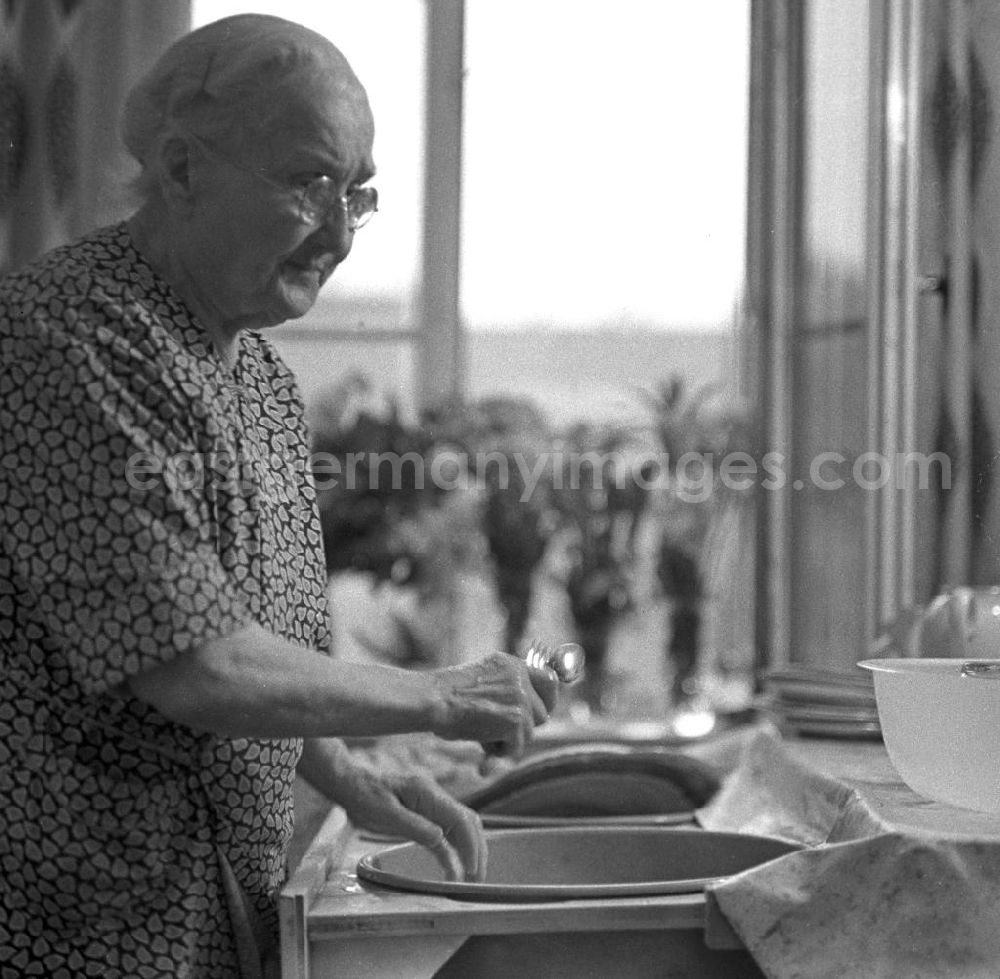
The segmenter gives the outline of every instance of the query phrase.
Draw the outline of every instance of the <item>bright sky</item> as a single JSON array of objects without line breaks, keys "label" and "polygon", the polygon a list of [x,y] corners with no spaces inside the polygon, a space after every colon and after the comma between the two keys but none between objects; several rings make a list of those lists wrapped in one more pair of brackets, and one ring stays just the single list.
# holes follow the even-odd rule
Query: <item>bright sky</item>
[{"label": "bright sky", "polygon": [[[580,327],[625,321],[670,327],[715,327],[730,321],[742,274],[745,191],[749,0],[467,0],[462,297],[464,315],[473,328],[544,321]],[[301,22],[329,36],[345,53],[368,90],[375,115],[380,213],[359,235],[352,258],[335,275],[334,290],[409,294],[418,268],[421,178],[424,0],[287,0],[251,3],[240,0],[193,0],[196,25],[241,11],[271,12]]]}]

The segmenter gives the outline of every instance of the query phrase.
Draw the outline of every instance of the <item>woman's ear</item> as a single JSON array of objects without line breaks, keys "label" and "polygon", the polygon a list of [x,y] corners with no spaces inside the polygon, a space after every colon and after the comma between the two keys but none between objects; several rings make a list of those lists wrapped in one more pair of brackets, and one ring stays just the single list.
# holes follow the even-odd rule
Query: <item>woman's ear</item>
[{"label": "woman's ear", "polygon": [[159,183],[163,200],[169,205],[175,207],[188,207],[193,199],[193,191],[190,155],[190,143],[179,136],[170,136],[163,141],[159,148]]}]

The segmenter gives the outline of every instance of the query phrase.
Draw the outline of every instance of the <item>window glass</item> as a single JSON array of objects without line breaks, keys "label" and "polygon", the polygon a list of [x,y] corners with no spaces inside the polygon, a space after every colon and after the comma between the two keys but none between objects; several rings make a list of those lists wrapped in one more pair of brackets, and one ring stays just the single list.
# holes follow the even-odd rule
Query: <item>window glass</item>
[{"label": "window glass", "polygon": [[[796,479],[806,490],[789,495],[792,546],[789,556],[789,597],[792,659],[829,669],[850,670],[866,644],[869,580],[858,572],[867,549],[871,497],[846,469],[840,482],[827,463],[818,478],[832,482],[818,488],[811,468],[826,457],[856,460],[872,448],[868,265],[870,88],[879,81],[870,77],[872,25],[868,0],[809,0],[803,4],[802,81],[797,107],[802,123],[799,178],[800,238],[797,257],[791,405],[795,406],[790,441]],[[844,609],[859,610],[857,615],[843,616]]]},{"label": "window glass", "polygon": [[723,369],[743,272],[748,83],[748,3],[744,0],[705,4],[620,0],[614,4],[561,0],[467,3],[462,301],[471,352],[477,349],[476,331],[513,332],[506,378],[490,373],[486,359],[470,365],[472,387],[484,394],[506,382],[516,391],[522,377],[528,387],[545,377],[558,384],[558,362],[539,363],[515,331],[548,332],[541,349],[550,350],[568,332],[590,334],[571,345],[579,360],[586,345],[614,378],[592,384],[577,376],[565,393],[581,409],[581,382],[609,412],[626,375],[646,382],[675,368],[700,380]]},{"label": "window glass", "polygon": [[808,328],[824,330],[842,322],[862,323],[866,315],[867,198],[869,109],[869,6],[865,0],[812,0],[805,5],[804,59],[805,73],[802,106],[804,137],[802,168],[803,193],[802,214],[804,262],[804,322]]},{"label": "window glass", "polygon": [[747,9],[742,1],[703,5],[624,0],[611,4],[558,0],[468,4],[465,134],[464,303],[471,324],[549,321],[585,325],[623,320],[670,325],[716,326],[729,320],[741,273],[746,154],[747,68]]}]

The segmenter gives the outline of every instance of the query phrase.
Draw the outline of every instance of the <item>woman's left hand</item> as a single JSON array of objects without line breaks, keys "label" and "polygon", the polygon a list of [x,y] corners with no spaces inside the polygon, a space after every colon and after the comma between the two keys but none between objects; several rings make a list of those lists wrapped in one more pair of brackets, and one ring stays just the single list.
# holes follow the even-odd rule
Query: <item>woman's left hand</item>
[{"label": "woman's left hand", "polygon": [[358,766],[346,777],[338,780],[335,801],[342,806],[353,824],[359,828],[380,834],[405,837],[427,848],[439,862],[450,880],[483,881],[486,873],[487,849],[481,821],[477,813],[460,803],[447,793],[428,775],[379,775]]}]

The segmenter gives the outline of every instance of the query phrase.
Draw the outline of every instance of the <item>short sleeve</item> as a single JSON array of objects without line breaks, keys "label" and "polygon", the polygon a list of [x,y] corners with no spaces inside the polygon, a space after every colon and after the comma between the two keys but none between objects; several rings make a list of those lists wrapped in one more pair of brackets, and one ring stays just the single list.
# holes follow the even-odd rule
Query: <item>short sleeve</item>
[{"label": "short sleeve", "polygon": [[61,647],[74,679],[90,694],[103,692],[132,675],[209,640],[237,631],[251,620],[235,586],[227,578],[216,549],[211,497],[195,463],[207,444],[181,389],[166,382],[154,361],[114,356],[60,332],[37,330],[17,345],[0,370],[0,529],[3,552],[44,639]]}]

